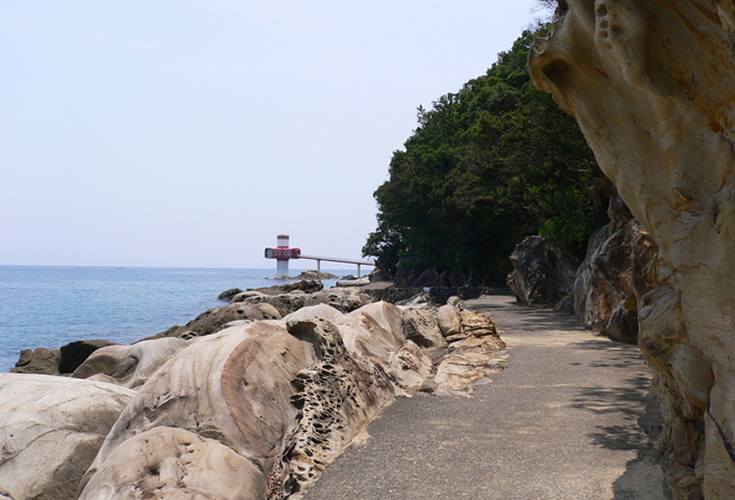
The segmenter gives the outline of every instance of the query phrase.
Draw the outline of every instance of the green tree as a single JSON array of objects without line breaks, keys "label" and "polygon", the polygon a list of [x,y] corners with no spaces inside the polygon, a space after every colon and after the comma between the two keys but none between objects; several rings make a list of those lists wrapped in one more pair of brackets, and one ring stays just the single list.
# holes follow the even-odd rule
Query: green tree
[{"label": "green tree", "polygon": [[440,97],[429,110],[418,108],[418,128],[405,143],[405,150],[395,152],[390,162],[389,179],[376,190],[378,227],[368,238],[362,254],[376,257],[382,268],[392,273],[399,267],[434,268],[478,276],[487,282],[502,280],[509,269],[508,255],[524,236],[541,233],[573,253],[581,256],[590,232],[606,222],[602,204],[591,203],[589,186],[601,175],[574,119],[561,111],[549,95],[535,89],[525,69],[529,48],[535,38],[544,33],[544,27],[531,31],[525,31],[508,52],[502,53],[485,75],[466,83],[460,91]]}]

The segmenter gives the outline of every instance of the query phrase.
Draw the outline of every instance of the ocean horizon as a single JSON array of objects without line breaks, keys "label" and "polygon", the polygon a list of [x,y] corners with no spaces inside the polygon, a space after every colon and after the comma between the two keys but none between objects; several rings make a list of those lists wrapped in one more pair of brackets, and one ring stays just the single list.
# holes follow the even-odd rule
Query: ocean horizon
[{"label": "ocean horizon", "polygon": [[[58,348],[76,340],[102,339],[117,343],[127,344],[166,330],[175,325],[183,325],[208,309],[225,303],[216,299],[220,293],[231,288],[247,289],[276,285],[290,280],[273,277],[275,268],[175,268],[153,267],[29,266],[0,265],[0,372],[6,372],[16,365],[21,349]],[[347,269],[323,269],[339,276],[355,273]],[[333,286],[337,280],[322,280],[326,289]],[[303,269],[291,269],[289,273],[294,278]]]}]

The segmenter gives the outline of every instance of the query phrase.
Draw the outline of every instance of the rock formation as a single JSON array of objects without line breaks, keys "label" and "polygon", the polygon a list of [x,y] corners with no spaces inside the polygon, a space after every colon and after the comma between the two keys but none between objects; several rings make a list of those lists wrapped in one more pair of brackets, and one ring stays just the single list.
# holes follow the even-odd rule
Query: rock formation
[{"label": "rock formation", "polygon": [[586,257],[579,268],[574,285],[574,310],[581,325],[589,329],[594,329],[614,340],[636,344],[638,335],[637,302],[633,281],[632,257],[634,252],[633,246],[644,229],[634,218],[622,225],[612,222],[593,233],[590,238]]},{"label": "rock formation", "polygon": [[[534,83],[552,94],[563,108],[576,117],[604,173],[611,179],[634,216],[649,231],[671,276],[637,299],[643,351],[659,373],[669,427],[669,486],[674,498],[735,498],[735,345],[733,303],[735,299],[735,212],[733,162],[735,154],[735,8],[730,0],[678,0],[642,2],[634,0],[567,0],[560,3],[560,19],[550,38],[536,42],[529,63]],[[705,426],[701,432],[691,422],[701,418]]]},{"label": "rock formation", "polygon": [[[124,411],[111,431],[83,481],[80,498],[98,498],[103,492],[111,492],[114,498],[135,496],[137,491],[147,498],[180,498],[190,494],[201,498],[265,499],[269,475],[282,450],[284,436],[292,429],[297,412],[290,399],[294,392],[290,385],[296,374],[316,360],[315,351],[279,326],[256,321],[247,327],[235,327],[197,340],[151,378]],[[138,460],[130,460],[130,452],[140,453]]]},{"label": "rock formation", "polygon": [[23,350],[15,366],[10,372],[17,373],[37,373],[55,375],[72,373],[94,351],[103,346],[112,345],[108,340],[78,340],[65,345],[58,349],[39,348],[32,350]]},{"label": "rock formation", "polygon": [[[323,303],[307,307],[280,320],[243,322],[205,337],[191,338],[188,346],[153,373],[119,417],[81,482],[79,498],[122,497],[166,498],[298,499],[327,465],[335,459],[385,404],[398,394],[410,395],[422,390],[468,395],[467,385],[491,372],[486,359],[503,348],[491,320],[451,305],[443,306],[444,316],[453,317],[454,330],[443,332],[433,311],[401,308],[379,301],[345,314]],[[126,346],[111,346],[97,350],[75,374],[129,372],[125,367],[140,353],[118,349]],[[442,370],[447,351],[464,356],[462,365],[455,359]],[[176,338],[162,338],[147,343],[167,343],[187,341]]]},{"label": "rock formation", "polygon": [[312,293],[320,291],[324,289],[323,283],[317,279],[308,280],[302,279],[300,281],[267,287],[252,289],[248,291],[255,291],[270,295],[276,295],[296,291],[302,291],[306,293]]},{"label": "rock formation", "polygon": [[455,297],[437,311],[438,326],[447,343],[448,354],[443,357],[439,363],[434,378],[437,393],[460,395],[474,383],[488,375],[502,370],[502,363],[507,357],[504,352],[505,344],[500,338],[493,322],[489,317],[464,309]]},{"label": "rock formation", "polygon": [[305,270],[300,273],[295,279],[301,280],[305,280],[309,281],[316,280],[321,280],[338,279],[338,276],[328,272],[312,270]]},{"label": "rock formation", "polygon": [[327,304],[342,312],[351,312],[373,301],[371,297],[362,293],[359,289],[345,288],[332,288],[330,289],[307,294],[302,291],[292,291],[287,293],[271,294],[266,294],[256,291],[246,291],[232,298],[230,306],[236,303],[255,305],[266,303],[272,305],[283,317],[302,308],[318,304]]},{"label": "rock formation", "polygon": [[5,373],[0,376],[0,498],[21,499],[70,499],[74,497],[81,478],[93,460],[105,437],[123,409],[134,396],[134,392],[114,385],[56,376]]},{"label": "rock formation", "polygon": [[[113,498],[225,498],[255,500],[297,499],[389,401],[399,394],[410,397],[420,391],[471,398],[471,385],[501,368],[503,345],[490,318],[462,309],[459,297],[453,297],[438,311],[429,304],[402,308],[384,301],[374,302],[358,290],[334,289],[307,294],[300,290],[284,293],[238,292],[234,289],[227,292],[234,302],[211,309],[185,325],[131,345],[73,344],[71,366],[81,362],[70,378],[42,375],[7,374],[0,376],[0,444],[0,498],[72,499]],[[38,349],[39,356],[29,356],[28,367],[49,356]],[[50,356],[56,374],[62,354],[56,350]],[[274,304],[297,308],[283,318]]]},{"label": "rock formation", "polygon": [[70,376],[77,378],[82,378],[107,382],[134,388],[143,384],[169,359],[188,346],[188,341],[175,337],[169,337],[142,341],[132,345],[112,345],[101,347],[90,355]]},{"label": "rock formation", "polygon": [[49,349],[40,347],[35,349],[25,349],[20,352],[20,356],[14,367],[9,371],[12,373],[39,374],[60,375],[59,366],[61,359],[61,353],[59,349]]},{"label": "rock formation", "polygon": [[540,307],[550,307],[566,297],[571,297],[573,286],[578,265],[577,261],[564,254],[547,239],[540,236],[529,236],[517,245],[510,258],[514,270],[507,276],[507,284],[519,302],[529,306]]},{"label": "rock formation", "polygon": [[329,321],[333,321],[338,317],[342,315],[343,313],[328,304],[321,303],[314,305],[304,307],[294,312],[288,314],[281,319],[286,322],[292,322],[303,319],[307,319],[315,317],[320,317]]},{"label": "rock formation", "polygon": [[230,303],[210,309],[202,313],[193,320],[189,321],[186,325],[179,327],[173,327],[166,332],[165,336],[190,338],[196,336],[205,336],[216,332],[224,328],[230,322],[242,320],[251,320],[249,321],[272,319],[280,319],[282,315],[276,308],[267,303],[252,304]]}]

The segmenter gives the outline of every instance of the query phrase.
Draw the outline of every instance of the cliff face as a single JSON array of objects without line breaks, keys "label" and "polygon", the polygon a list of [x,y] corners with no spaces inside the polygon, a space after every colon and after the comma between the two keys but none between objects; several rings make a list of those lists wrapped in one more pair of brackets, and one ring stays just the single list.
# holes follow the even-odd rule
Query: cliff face
[{"label": "cliff face", "polygon": [[[670,276],[638,297],[641,337],[657,349],[643,349],[660,375],[670,422],[669,434],[673,455],[679,456],[668,472],[677,478],[670,485],[675,497],[704,494],[706,498],[735,498],[735,255],[735,216],[733,164],[735,156],[735,7],[732,1],[702,0],[570,0],[562,2],[560,22],[552,36],[536,43],[529,62],[535,84],[552,95],[565,110],[576,117],[605,174],[613,181],[626,204],[655,240]],[[703,432],[690,424],[701,418],[704,422]]]}]

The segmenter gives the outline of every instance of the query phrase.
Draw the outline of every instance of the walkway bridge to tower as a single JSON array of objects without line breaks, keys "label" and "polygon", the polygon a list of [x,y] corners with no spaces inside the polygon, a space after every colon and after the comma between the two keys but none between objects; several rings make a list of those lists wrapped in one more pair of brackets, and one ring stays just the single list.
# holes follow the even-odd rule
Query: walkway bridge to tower
[{"label": "walkway bridge to tower", "polygon": [[353,264],[357,266],[357,278],[361,277],[361,266],[365,265],[374,267],[377,265],[372,261],[367,260],[349,259],[339,258],[319,256],[314,256],[310,255],[300,254],[298,258],[301,259],[308,259],[317,261],[317,271],[321,272],[321,261],[332,262],[349,264]]}]

